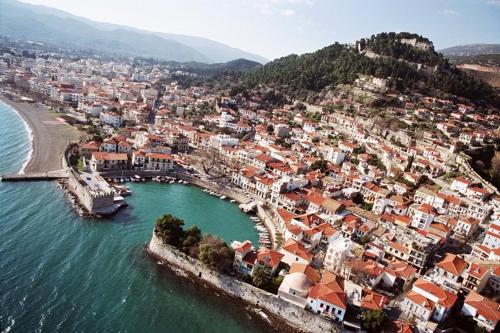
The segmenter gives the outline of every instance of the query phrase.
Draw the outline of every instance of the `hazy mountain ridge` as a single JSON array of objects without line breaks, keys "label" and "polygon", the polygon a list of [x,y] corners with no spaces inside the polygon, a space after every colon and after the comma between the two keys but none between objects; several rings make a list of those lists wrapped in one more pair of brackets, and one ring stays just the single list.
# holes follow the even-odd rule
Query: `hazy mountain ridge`
[{"label": "hazy mountain ridge", "polygon": [[37,41],[46,42],[79,48],[89,48],[115,55],[152,57],[182,62],[192,61],[210,63],[221,63],[240,58],[244,58],[261,62],[267,62],[265,58],[205,38],[147,31],[119,25],[97,22],[56,9],[48,7],[28,4],[12,0],[0,0],[0,34],[8,37],[32,39]]},{"label": "hazy mountain ridge", "polygon": [[500,54],[500,44],[467,44],[465,45],[460,45],[442,49],[438,51],[446,56],[471,56],[485,54]]}]

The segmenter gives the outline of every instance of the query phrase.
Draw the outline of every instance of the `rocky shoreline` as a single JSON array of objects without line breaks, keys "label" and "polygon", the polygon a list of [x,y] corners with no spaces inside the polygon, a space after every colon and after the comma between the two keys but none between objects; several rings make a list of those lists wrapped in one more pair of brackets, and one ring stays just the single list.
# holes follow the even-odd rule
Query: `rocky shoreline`
[{"label": "rocky shoreline", "polygon": [[66,199],[68,200],[72,207],[75,212],[80,216],[86,218],[91,218],[100,217],[89,213],[85,208],[79,201],[78,197],[72,192],[69,190],[68,185],[68,181],[64,179],[61,179],[56,181],[57,185],[57,187],[61,189],[63,192]]},{"label": "rocky shoreline", "polygon": [[224,290],[213,286],[189,271],[185,270],[166,260],[149,249],[149,242],[145,249],[150,256],[166,269],[170,270],[176,275],[186,280],[190,283],[197,285],[202,285],[203,287],[219,297],[224,297],[229,302],[236,302],[240,305],[244,306],[246,310],[252,312],[256,317],[267,325],[273,332],[288,333],[304,333],[305,331],[293,326],[284,319],[269,312],[264,309],[257,307],[250,303],[240,298],[236,298]]},{"label": "rocky shoreline", "polygon": [[260,314],[263,319],[267,316],[273,324],[280,327],[280,332],[340,332],[340,327],[333,322],[299,307],[292,305],[278,296],[253,286],[228,275],[222,274],[208,268],[199,261],[172,247],[164,244],[162,240],[153,233],[152,237],[146,248],[148,254],[157,260],[162,264],[174,269],[177,274],[197,284],[207,285],[212,288],[214,293],[223,293],[228,297],[244,304]]}]

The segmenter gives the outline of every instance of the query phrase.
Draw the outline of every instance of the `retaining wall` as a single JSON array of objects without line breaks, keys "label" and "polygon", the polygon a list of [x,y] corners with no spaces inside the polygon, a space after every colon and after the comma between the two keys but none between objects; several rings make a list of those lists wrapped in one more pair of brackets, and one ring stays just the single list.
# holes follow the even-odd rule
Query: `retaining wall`
[{"label": "retaining wall", "polygon": [[157,237],[153,234],[152,238],[148,246],[148,251],[153,255],[165,261],[169,264],[175,266],[192,275],[195,276],[214,287],[219,289],[234,297],[261,308],[281,318],[295,327],[306,332],[341,332],[338,325],[324,318],[309,312],[301,308],[289,303],[275,295],[257,288],[234,278],[230,276],[221,274],[205,267],[202,263],[171,247],[166,245]]}]

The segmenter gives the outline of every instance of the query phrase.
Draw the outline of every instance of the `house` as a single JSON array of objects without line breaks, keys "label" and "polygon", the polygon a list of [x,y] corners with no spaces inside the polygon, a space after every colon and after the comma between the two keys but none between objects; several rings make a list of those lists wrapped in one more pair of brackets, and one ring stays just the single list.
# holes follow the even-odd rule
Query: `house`
[{"label": "house", "polygon": [[473,291],[465,298],[464,304],[462,308],[461,313],[467,316],[471,316],[478,325],[483,327],[490,332],[494,331],[500,319],[500,304],[477,293]]},{"label": "house", "polygon": [[276,251],[265,248],[262,248],[256,251],[250,241],[247,240],[243,242],[234,242],[232,246],[235,253],[233,261],[233,266],[235,270],[244,275],[250,276],[253,275],[254,269],[257,267],[268,267],[273,276],[277,271],[282,258],[284,255]]},{"label": "house", "polygon": [[149,170],[168,171],[173,169],[174,167],[174,159],[171,154],[155,153],[150,153],[146,154],[146,168]]},{"label": "house", "polygon": [[385,305],[388,301],[388,298],[385,296],[370,290],[364,288],[363,292],[363,296],[361,300],[361,306],[360,304],[361,309],[368,310],[383,310]]},{"label": "house", "polygon": [[128,158],[126,154],[113,153],[101,152],[93,152],[89,165],[91,171],[99,171],[118,170],[122,170],[127,169],[128,165]]},{"label": "house", "polygon": [[235,255],[233,261],[233,266],[237,272],[241,273],[241,274],[250,276],[252,275],[253,267],[255,263],[256,257],[254,249],[251,242],[247,240],[243,242],[236,242],[233,244],[233,248]]},{"label": "house", "polygon": [[464,275],[464,278],[462,282],[463,288],[465,293],[472,291],[481,292],[487,284],[489,279],[491,275],[489,267],[485,265],[473,262],[474,263],[470,263],[468,268]]},{"label": "house", "polygon": [[466,261],[462,258],[455,254],[447,253],[443,259],[435,265],[435,267],[430,276],[432,281],[454,292],[458,292],[461,287],[464,275],[468,265]]},{"label": "house", "polygon": [[433,221],[435,216],[437,215],[432,206],[428,204],[412,204],[409,209],[408,214],[411,218],[412,216],[411,226],[423,230],[428,230],[429,226]]},{"label": "house", "polygon": [[330,242],[326,251],[326,255],[324,260],[324,264],[325,268],[333,272],[340,272],[343,263],[349,255],[352,248],[354,244],[351,240],[343,237],[338,237],[332,242]]},{"label": "house", "polygon": [[462,177],[456,177],[452,182],[450,186],[450,189],[454,191],[456,191],[462,194],[465,194],[468,187],[472,185],[472,182]]},{"label": "house", "polygon": [[347,299],[346,294],[344,291],[344,279],[329,272],[325,271],[322,276],[321,281],[317,283],[310,289],[308,298],[307,299],[307,308],[317,314],[320,314],[331,318],[337,322],[342,322],[347,309]]},{"label": "house", "polygon": [[496,249],[500,248],[500,224],[490,224],[490,225],[487,231],[482,244],[492,249]]},{"label": "house", "polygon": [[92,153],[97,152],[100,150],[100,144],[95,141],[91,141],[87,143],[80,144],[79,149],[79,155],[87,160],[91,160]]},{"label": "house", "polygon": [[110,125],[115,127],[119,127],[123,124],[123,119],[121,115],[117,113],[109,111],[107,112],[101,112],[100,115],[100,119],[103,124]]},{"label": "house", "polygon": [[100,147],[100,151],[107,152],[115,153],[117,152],[117,148],[118,142],[115,138],[107,138],[101,143]]},{"label": "house", "polygon": [[284,255],[281,261],[291,266],[293,263],[308,264],[313,260],[313,256],[303,245],[296,241],[290,238],[286,243],[282,245],[281,250],[280,248],[279,252]]},{"label": "house", "polygon": [[284,256],[282,253],[272,250],[266,248],[262,248],[257,251],[256,256],[256,260],[254,266],[254,268],[258,266],[263,267],[268,267],[271,273],[271,275],[275,275],[278,269],[279,265],[281,261]]},{"label": "house", "polygon": [[417,269],[406,263],[397,260],[393,260],[384,270],[382,278],[382,282],[389,287],[400,286],[401,290],[405,288],[412,282],[416,275]]},{"label": "house", "polygon": [[439,286],[420,277],[413,285],[411,290],[406,294],[404,299],[401,303],[401,308],[410,318],[414,318],[421,322],[433,321],[440,322],[446,319],[450,313],[457,300],[457,296],[454,294],[445,290]]}]

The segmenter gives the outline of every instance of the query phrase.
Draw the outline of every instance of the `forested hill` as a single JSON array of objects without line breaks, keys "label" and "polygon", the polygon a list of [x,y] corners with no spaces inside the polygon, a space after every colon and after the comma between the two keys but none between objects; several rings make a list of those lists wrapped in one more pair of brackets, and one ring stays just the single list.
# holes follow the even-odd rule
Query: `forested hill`
[{"label": "forested hill", "polygon": [[249,88],[261,84],[276,88],[291,97],[303,99],[328,87],[343,83],[352,83],[360,74],[371,75],[381,78],[392,78],[394,89],[402,91],[409,90],[421,92],[427,95],[440,96],[454,95],[468,98],[474,101],[486,101],[498,105],[494,91],[489,85],[472,77],[451,65],[447,59],[435,51],[431,42],[427,39],[416,34],[404,33],[382,33],[359,41],[355,46],[344,45],[336,43],[312,53],[300,55],[292,55],[275,60],[245,75],[242,83]]}]

